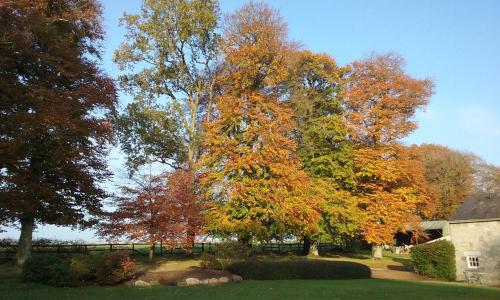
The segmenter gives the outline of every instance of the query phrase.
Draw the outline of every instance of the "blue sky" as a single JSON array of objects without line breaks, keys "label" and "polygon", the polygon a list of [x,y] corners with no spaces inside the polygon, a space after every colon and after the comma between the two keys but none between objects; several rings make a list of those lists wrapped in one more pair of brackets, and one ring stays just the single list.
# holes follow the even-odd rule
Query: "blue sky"
[{"label": "blue sky", "polygon": [[[399,53],[406,59],[408,72],[413,76],[421,78],[428,77],[435,81],[435,94],[426,110],[416,115],[420,127],[406,139],[405,143],[437,143],[456,149],[475,153],[490,163],[500,165],[500,1],[434,1],[430,0],[408,1],[400,0],[344,1],[318,0],[302,1],[270,0],[265,2],[279,10],[289,26],[290,37],[312,51],[329,53],[342,65],[363,57],[374,51],[381,53],[390,51]],[[104,0],[104,23],[107,34],[103,67],[114,78],[117,74],[117,69],[112,62],[113,52],[123,39],[123,28],[118,27],[118,22],[124,11],[131,13],[139,11],[141,0]],[[72,232],[68,229],[50,226],[41,228],[36,232],[35,237],[94,240],[92,232]],[[247,1],[223,0],[220,5],[223,12],[234,11]],[[121,155],[114,150],[112,157],[112,168],[117,174],[122,174]],[[17,231],[9,230],[0,237],[18,237]],[[128,101],[128,97],[122,94],[121,103]]]}]

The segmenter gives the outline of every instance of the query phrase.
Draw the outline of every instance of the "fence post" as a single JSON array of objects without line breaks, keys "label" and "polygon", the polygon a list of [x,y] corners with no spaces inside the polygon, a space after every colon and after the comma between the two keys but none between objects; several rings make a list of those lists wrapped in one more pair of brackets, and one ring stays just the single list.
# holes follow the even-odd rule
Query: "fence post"
[{"label": "fence post", "polygon": [[204,253],[204,242],[202,242],[201,245],[201,252]]},{"label": "fence post", "polygon": [[88,252],[87,247],[87,246],[85,243],[84,248],[84,253],[87,254],[87,250]]},{"label": "fence post", "polygon": [[163,254],[163,251],[162,246],[163,248],[162,241],[161,239],[160,242],[160,256],[164,255]]},{"label": "fence post", "polygon": [[109,244],[109,249],[111,253],[113,250],[112,245],[113,247],[113,244]]}]

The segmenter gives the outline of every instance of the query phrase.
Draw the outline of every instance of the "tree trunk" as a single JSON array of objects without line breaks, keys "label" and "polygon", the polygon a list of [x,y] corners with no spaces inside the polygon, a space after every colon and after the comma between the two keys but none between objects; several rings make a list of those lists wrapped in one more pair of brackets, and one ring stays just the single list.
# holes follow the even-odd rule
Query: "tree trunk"
[{"label": "tree trunk", "polygon": [[311,244],[311,240],[309,236],[304,236],[303,241],[303,255],[308,255],[310,250]]},{"label": "tree trunk", "polygon": [[310,246],[309,251],[307,255],[311,257],[318,257],[319,255],[318,246],[318,242],[317,240],[313,240]]},{"label": "tree trunk", "polygon": [[17,265],[22,266],[31,255],[32,240],[32,236],[34,227],[34,218],[26,218],[21,220],[21,231],[16,255],[16,259]]},{"label": "tree trunk", "polygon": [[373,259],[380,259],[382,258],[382,254],[383,246],[381,245],[373,245],[372,248],[372,254]]},{"label": "tree trunk", "polygon": [[192,255],[193,253],[195,238],[195,230],[194,230],[192,225],[191,225],[188,220],[188,227],[186,240],[187,244],[187,253],[188,255]]},{"label": "tree trunk", "polygon": [[251,236],[247,234],[243,234],[245,235],[239,235],[238,238],[238,242],[244,245],[247,245],[250,249],[251,247]]},{"label": "tree trunk", "polygon": [[304,242],[303,251],[304,255],[310,256],[311,257],[315,257],[319,256],[318,247],[318,242],[317,240],[312,238],[309,236],[305,236],[304,238]]},{"label": "tree trunk", "polygon": [[154,254],[155,245],[154,242],[150,242],[148,246],[148,261],[151,262],[152,262]]}]

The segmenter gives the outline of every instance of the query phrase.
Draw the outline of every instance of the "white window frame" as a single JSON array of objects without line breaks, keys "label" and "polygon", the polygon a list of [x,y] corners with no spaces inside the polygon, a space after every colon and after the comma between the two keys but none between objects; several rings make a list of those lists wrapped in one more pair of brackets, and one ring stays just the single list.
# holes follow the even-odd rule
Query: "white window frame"
[{"label": "white window frame", "polygon": [[480,259],[481,256],[480,252],[476,251],[467,251],[463,253],[466,258],[467,264],[467,268],[470,269],[479,269],[481,264]]},{"label": "white window frame", "polygon": [[478,269],[480,265],[479,258],[479,256],[467,256],[467,264],[469,269]]}]

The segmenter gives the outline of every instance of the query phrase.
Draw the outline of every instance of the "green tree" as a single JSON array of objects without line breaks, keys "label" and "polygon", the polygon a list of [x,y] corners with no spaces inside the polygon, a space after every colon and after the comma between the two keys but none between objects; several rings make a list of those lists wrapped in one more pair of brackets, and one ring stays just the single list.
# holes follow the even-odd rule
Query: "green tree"
[{"label": "green tree", "polygon": [[115,53],[114,59],[123,73],[120,77],[120,85],[128,93],[134,96],[134,101],[142,104],[131,104],[119,122],[124,148],[129,156],[129,166],[134,168],[143,163],[141,157],[146,154],[155,160],[178,167],[185,161],[190,169],[198,158],[201,132],[200,122],[211,114],[215,84],[219,38],[217,33],[218,11],[218,3],[214,0],[178,0],[166,1],[144,0],[140,14],[134,15],[125,14],[121,21],[127,31],[124,42]]},{"label": "green tree", "polygon": [[101,53],[99,43],[105,35],[101,26],[101,5],[95,0],[19,0],[0,3],[0,211],[7,222],[20,222],[21,231],[16,258],[18,264],[23,264],[30,255],[33,230],[37,224],[76,225],[91,226],[95,220],[92,216],[100,212],[102,199],[107,195],[100,185],[108,176],[105,159],[108,145],[112,137],[111,127],[104,114],[115,111],[116,99],[115,87],[112,80],[104,75],[98,66]]},{"label": "green tree", "polygon": [[315,54],[308,51],[303,51],[295,54],[295,62],[292,66],[287,86],[290,93],[289,101],[294,109],[294,116],[297,126],[296,134],[302,165],[312,179],[313,186],[312,192],[319,201],[319,205],[323,218],[320,222],[321,231],[304,233],[305,252],[311,255],[317,255],[317,246],[320,236],[327,234],[337,242],[351,238],[359,234],[359,224],[361,212],[357,207],[357,200],[349,194],[355,184],[353,165],[353,151],[352,146],[348,140],[348,131],[342,119],[343,83],[346,69],[338,67],[333,59],[325,54]]}]

